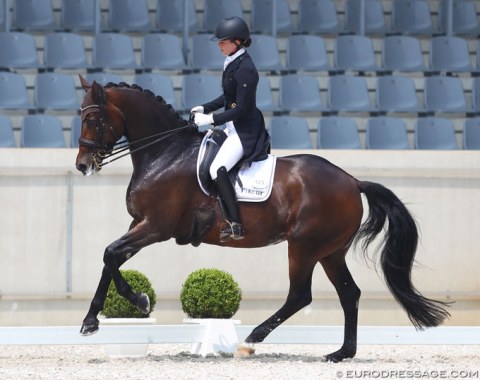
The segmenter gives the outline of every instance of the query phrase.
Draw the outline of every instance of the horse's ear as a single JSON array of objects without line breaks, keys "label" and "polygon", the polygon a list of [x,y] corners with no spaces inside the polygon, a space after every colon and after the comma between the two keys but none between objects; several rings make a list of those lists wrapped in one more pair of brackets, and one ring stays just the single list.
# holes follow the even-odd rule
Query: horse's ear
[{"label": "horse's ear", "polygon": [[82,75],[79,74],[79,77],[82,88],[85,90],[86,93],[91,87],[91,86]]},{"label": "horse's ear", "polygon": [[97,104],[99,104],[103,103],[103,101],[100,94],[103,89],[101,85],[94,80],[91,86],[91,91],[92,101]]}]

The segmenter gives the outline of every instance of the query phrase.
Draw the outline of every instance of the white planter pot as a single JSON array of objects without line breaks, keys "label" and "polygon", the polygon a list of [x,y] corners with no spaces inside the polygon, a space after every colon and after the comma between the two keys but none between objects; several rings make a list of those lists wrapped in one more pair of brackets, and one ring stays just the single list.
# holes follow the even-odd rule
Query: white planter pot
[{"label": "white planter pot", "polygon": [[217,355],[221,352],[228,353],[233,353],[236,351],[238,344],[238,337],[235,328],[235,324],[240,324],[242,321],[229,319],[212,319],[208,318],[204,319],[193,319],[185,318],[184,323],[204,325],[206,327],[204,336],[201,343],[194,343],[191,350],[192,353],[200,355],[204,357],[209,354]]},{"label": "white planter pot", "polygon": [[[148,351],[148,344],[109,344],[111,345],[104,345],[106,354],[111,357],[134,357],[145,356]],[[143,325],[151,325],[156,324],[156,318],[103,318],[105,319],[100,319],[101,325],[108,326],[120,326]]]}]

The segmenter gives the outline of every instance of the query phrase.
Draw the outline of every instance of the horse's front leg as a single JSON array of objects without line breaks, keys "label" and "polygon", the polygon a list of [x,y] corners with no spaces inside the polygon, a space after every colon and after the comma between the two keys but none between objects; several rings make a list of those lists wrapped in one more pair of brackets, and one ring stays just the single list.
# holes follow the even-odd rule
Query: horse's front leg
[{"label": "horse's front leg", "polygon": [[149,298],[144,294],[134,294],[128,284],[121,275],[119,269],[126,261],[132,257],[142,248],[156,241],[153,234],[146,233],[147,224],[140,224],[132,223],[131,229],[123,236],[118,240],[108,246],[104,254],[104,266],[100,281],[80,331],[82,335],[90,335],[98,331],[99,323],[97,316],[102,311],[107,294],[108,288],[112,279],[113,279],[120,294],[128,299],[132,302],[143,312],[148,313],[149,309]]}]

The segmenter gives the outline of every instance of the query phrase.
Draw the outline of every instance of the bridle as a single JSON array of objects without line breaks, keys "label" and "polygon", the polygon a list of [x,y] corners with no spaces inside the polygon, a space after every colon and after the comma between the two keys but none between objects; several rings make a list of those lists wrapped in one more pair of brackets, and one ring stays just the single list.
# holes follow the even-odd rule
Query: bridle
[{"label": "bridle", "polygon": [[[161,141],[166,138],[187,128],[198,128],[193,119],[193,114],[191,114],[187,125],[167,131],[162,132],[130,142],[126,140],[114,143],[110,148],[104,141],[104,133],[107,128],[116,142],[120,140],[121,135],[117,137],[113,128],[108,123],[106,119],[106,95],[102,86],[99,92],[100,100],[99,104],[91,104],[80,108],[82,121],[82,126],[84,122],[88,128],[95,127],[95,135],[93,140],[82,137],[79,138],[79,145],[93,149],[92,160],[98,172],[104,166],[121,158],[146,148]],[[92,113],[98,113],[99,117],[95,119],[87,119],[87,116]],[[118,156],[107,161],[103,160],[114,156]],[[128,152],[121,154],[127,150]]]}]

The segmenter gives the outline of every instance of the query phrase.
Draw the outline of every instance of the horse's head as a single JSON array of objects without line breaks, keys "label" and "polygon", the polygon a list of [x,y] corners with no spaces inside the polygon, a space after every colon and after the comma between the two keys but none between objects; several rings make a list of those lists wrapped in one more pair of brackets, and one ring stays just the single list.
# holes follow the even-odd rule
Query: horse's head
[{"label": "horse's head", "polygon": [[81,115],[82,123],[81,134],[79,140],[79,150],[76,161],[76,168],[85,175],[90,175],[100,170],[102,161],[105,157],[113,148],[115,144],[125,133],[125,119],[123,113],[111,102],[107,101],[107,94],[103,86],[94,81],[91,85],[80,75],[80,81],[83,88],[86,92],[81,107]]}]

